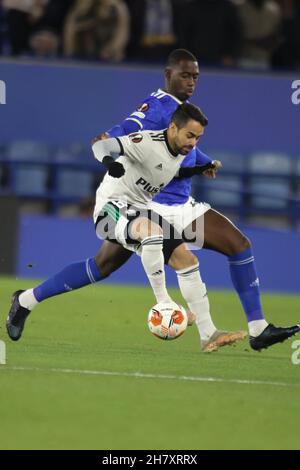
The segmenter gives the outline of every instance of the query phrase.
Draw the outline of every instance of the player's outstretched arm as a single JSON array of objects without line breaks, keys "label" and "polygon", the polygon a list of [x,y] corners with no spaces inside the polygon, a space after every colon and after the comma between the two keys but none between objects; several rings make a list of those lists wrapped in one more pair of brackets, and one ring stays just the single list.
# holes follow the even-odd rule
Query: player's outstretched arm
[{"label": "player's outstretched arm", "polygon": [[110,138],[110,135],[106,132],[102,132],[102,133],[95,137],[91,142],[92,147],[96,142],[103,140],[106,140]]},{"label": "player's outstretched arm", "polygon": [[119,178],[124,175],[125,171],[123,165],[119,162],[115,161],[122,152],[122,149],[117,139],[113,138],[114,139],[108,139],[95,142],[92,146],[92,148],[95,158],[103,164],[108,170],[109,175],[116,178]]},{"label": "player's outstretched arm", "polygon": [[132,118],[126,118],[128,119],[124,120],[122,124],[118,125],[116,125],[107,131],[102,133],[95,137],[92,141],[92,145],[98,141],[101,140],[105,140],[111,137],[120,137],[126,135],[128,135],[135,132],[139,132],[143,127],[143,125],[136,120]]},{"label": "player's outstretched arm", "polygon": [[210,170],[216,171],[217,169],[216,167],[218,166],[215,164],[219,162],[215,161],[211,161],[213,162],[209,162],[204,165],[199,165],[192,167],[182,167],[180,168],[178,173],[178,177],[192,177],[196,175],[200,175],[205,174]]},{"label": "player's outstretched arm", "polygon": [[202,172],[200,173],[202,174],[207,177],[213,179],[215,179],[217,174],[218,168],[219,170],[222,166],[221,162],[217,160],[213,160],[210,156],[206,154],[198,148],[196,148],[196,163],[197,167],[198,165],[202,166],[207,164],[213,162],[213,166]]}]

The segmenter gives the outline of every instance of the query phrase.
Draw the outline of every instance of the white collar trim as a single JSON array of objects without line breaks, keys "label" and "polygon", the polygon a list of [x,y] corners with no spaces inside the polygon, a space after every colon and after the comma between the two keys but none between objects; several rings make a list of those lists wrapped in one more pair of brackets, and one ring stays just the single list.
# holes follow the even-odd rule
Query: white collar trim
[{"label": "white collar trim", "polygon": [[163,93],[168,96],[169,96],[179,104],[183,104],[183,102],[181,101],[173,95],[168,93],[163,90],[159,88],[158,91],[158,93]]}]

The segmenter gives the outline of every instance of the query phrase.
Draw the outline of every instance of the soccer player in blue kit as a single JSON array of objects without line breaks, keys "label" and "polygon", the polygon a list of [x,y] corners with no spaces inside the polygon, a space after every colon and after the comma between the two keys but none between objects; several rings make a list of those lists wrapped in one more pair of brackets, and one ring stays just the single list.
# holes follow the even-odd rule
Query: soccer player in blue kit
[{"label": "soccer player in blue kit", "polygon": [[[210,208],[209,204],[195,202],[190,197],[191,177],[202,172],[201,167],[212,160],[195,147],[184,160],[184,165],[179,172],[179,178],[174,178],[155,199],[152,208],[173,224],[177,230],[181,229],[182,236],[190,240],[190,235],[204,231],[194,241],[205,248],[227,255],[233,285],[241,301],[248,322],[251,347],[256,351],[285,340],[300,331],[300,325],[284,328],[279,328],[267,323],[263,315],[260,299],[259,283],[250,241],[225,216]],[[32,290],[15,292],[7,323],[7,331],[12,340],[20,339],[27,317],[34,306],[47,298],[100,281],[108,276],[126,262],[133,253],[119,244],[105,240],[96,256],[86,261],[68,266],[34,290],[39,295],[37,300]],[[185,50],[179,49],[170,54],[165,72],[166,84],[165,89],[154,92],[140,105],[138,109],[121,123],[100,136],[98,140],[110,137],[116,137],[143,130],[162,130],[169,126],[171,116],[179,104],[188,100],[193,94],[199,75],[198,63],[193,55]],[[244,332],[230,333],[219,331],[212,322],[205,285],[202,281],[198,263],[191,268],[176,271],[181,292],[192,312],[196,313],[196,322],[201,338],[202,350],[209,351],[244,338]],[[206,171],[205,175],[214,179],[221,162],[213,161],[212,168]],[[109,174],[113,176],[114,168],[108,166]]]},{"label": "soccer player in blue kit", "polygon": [[[199,167],[212,161],[214,167],[203,173],[206,177],[215,178],[217,171],[221,166],[221,162],[212,159],[195,147],[186,158],[180,171],[180,178],[174,178],[154,199],[150,206],[156,212],[162,215],[164,219],[173,224],[189,241],[191,236],[199,231],[205,230],[195,242],[204,248],[215,251],[227,256],[232,282],[240,300],[247,319],[250,337],[250,344],[253,349],[260,350],[282,341],[300,331],[300,327],[278,328],[266,321],[261,307],[259,282],[252,247],[248,238],[227,218],[213,209],[208,204],[195,202],[190,196],[191,186],[191,177],[201,173]],[[114,126],[106,133],[101,134],[98,138],[115,137],[144,130],[157,130],[167,128],[171,117],[177,106],[192,97],[199,77],[199,67],[196,58],[187,50],[177,49],[169,55],[165,72],[165,88],[154,92],[142,102],[138,108],[119,125]],[[197,266],[193,272],[177,273],[178,281],[182,292],[184,292],[190,309],[195,313],[203,350],[207,345],[222,346],[243,338],[243,332],[235,332],[231,338],[229,333],[219,331],[214,325],[210,315],[208,297]],[[97,257],[100,262],[107,261],[111,270],[115,270],[122,265],[125,254],[121,246],[111,257],[102,256],[101,250]],[[107,252],[104,244],[103,251]]]}]

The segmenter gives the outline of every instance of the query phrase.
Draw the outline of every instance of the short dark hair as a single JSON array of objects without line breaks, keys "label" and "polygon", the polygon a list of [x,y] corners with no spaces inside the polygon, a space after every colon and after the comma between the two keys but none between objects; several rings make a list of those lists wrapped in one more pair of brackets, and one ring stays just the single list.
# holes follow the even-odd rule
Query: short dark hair
[{"label": "short dark hair", "polygon": [[189,120],[194,120],[200,123],[205,128],[208,124],[208,120],[204,113],[196,106],[190,103],[184,103],[179,105],[173,114],[171,118],[171,122],[174,122],[179,129],[185,126]]},{"label": "short dark hair", "polygon": [[183,60],[188,61],[197,62],[196,58],[192,53],[185,49],[176,49],[170,53],[167,59],[167,66],[171,67],[178,64],[179,62]]}]

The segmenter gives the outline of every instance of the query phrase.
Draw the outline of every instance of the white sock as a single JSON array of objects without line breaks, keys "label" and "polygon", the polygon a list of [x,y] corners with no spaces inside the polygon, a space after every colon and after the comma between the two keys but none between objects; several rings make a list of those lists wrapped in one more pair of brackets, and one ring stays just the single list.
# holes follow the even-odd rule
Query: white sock
[{"label": "white sock", "polygon": [[166,286],[164,266],[163,245],[163,236],[154,236],[152,237],[148,237],[143,240],[141,248],[142,248],[141,257],[142,263],[145,271],[147,275],[155,296],[158,303],[163,302],[168,302],[172,301],[167,291]]},{"label": "white sock", "polygon": [[33,291],[33,289],[29,289],[20,294],[19,298],[19,302],[21,306],[29,310],[32,310],[38,303],[38,302],[35,297]]},{"label": "white sock", "polygon": [[196,316],[196,323],[201,340],[207,340],[217,330],[212,320],[210,313],[210,307],[205,284],[203,282],[199,270],[199,262],[197,264],[186,269],[176,271],[179,285],[182,294],[190,309]]},{"label": "white sock", "polygon": [[255,320],[248,323],[249,332],[250,336],[256,337],[260,335],[265,329],[268,325],[267,321],[264,319],[260,319],[262,320]]}]

